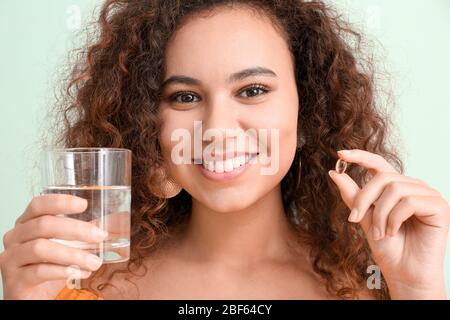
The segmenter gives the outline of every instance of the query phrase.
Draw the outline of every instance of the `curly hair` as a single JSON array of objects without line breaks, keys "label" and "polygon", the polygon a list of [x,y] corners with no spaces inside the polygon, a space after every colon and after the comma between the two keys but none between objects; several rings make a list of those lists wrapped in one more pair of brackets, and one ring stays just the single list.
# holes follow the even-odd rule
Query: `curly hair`
[{"label": "curly hair", "polygon": [[[220,6],[236,4],[244,5],[270,18],[284,35],[295,60],[295,72],[300,101],[298,135],[305,143],[297,153],[290,169],[281,182],[284,208],[288,217],[296,217],[299,223],[295,224],[298,236],[309,248],[314,271],[323,278],[329,293],[341,299],[355,299],[365,284],[368,266],[375,263],[361,226],[346,222],[349,212],[342,200],[336,187],[326,174],[337,161],[336,149],[361,149],[381,155],[403,173],[403,164],[394,148],[387,139],[391,123],[389,116],[380,108],[376,98],[374,60],[362,54],[362,35],[323,1],[284,0],[107,0],[101,8],[97,31],[81,49],[77,49],[77,61],[71,65],[71,71],[63,92],[64,98],[56,103],[56,123],[63,125],[55,129],[55,144],[65,147],[104,147],[127,148],[133,151],[132,175],[132,207],[131,255],[126,270],[116,270],[109,275],[108,282],[97,285],[96,290],[103,290],[116,272],[127,273],[143,265],[143,259],[169,235],[169,229],[181,223],[190,212],[192,198],[184,190],[173,199],[163,199],[156,196],[156,168],[163,165],[159,137],[161,124],[158,111],[165,48],[172,34],[189,18],[196,14],[207,13]],[[347,172],[361,187],[368,181],[370,173],[357,166],[351,166]],[[382,277],[382,288],[373,292],[377,299],[389,299],[388,289]],[[92,278],[105,271],[105,264]]]}]

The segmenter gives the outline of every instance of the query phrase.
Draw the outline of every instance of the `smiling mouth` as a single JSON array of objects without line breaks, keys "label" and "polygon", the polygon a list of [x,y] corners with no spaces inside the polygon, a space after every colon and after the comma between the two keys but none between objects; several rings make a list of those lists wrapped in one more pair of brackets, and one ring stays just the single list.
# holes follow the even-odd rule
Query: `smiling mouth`
[{"label": "smiling mouth", "polygon": [[228,173],[239,170],[240,168],[244,167],[259,155],[259,153],[254,153],[250,154],[244,154],[223,160],[207,160],[203,159],[201,164],[196,164],[211,173],[218,173],[216,174]]}]

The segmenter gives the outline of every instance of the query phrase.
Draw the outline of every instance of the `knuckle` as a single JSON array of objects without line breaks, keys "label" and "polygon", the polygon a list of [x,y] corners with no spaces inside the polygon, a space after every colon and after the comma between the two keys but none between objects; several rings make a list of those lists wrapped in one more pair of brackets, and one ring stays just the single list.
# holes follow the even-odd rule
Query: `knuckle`
[{"label": "knuckle", "polygon": [[402,200],[407,207],[413,207],[415,203],[415,197],[413,196],[407,196],[402,199],[404,200]]},{"label": "knuckle", "polygon": [[397,195],[400,194],[400,193],[402,189],[402,183],[398,181],[392,181],[390,182],[389,182],[386,188],[388,191],[389,192]]},{"label": "knuckle", "polygon": [[42,216],[36,219],[35,220],[35,225],[36,231],[38,231],[40,233],[44,233],[48,230],[49,224],[50,226],[51,221],[50,217],[46,216]]},{"label": "knuckle", "polygon": [[16,268],[13,261],[14,257],[14,253],[10,250],[6,250],[0,253],[0,273],[4,275],[4,276],[8,275],[8,276],[16,270]]},{"label": "knuckle", "polygon": [[4,271],[5,267],[6,257],[7,252],[6,250],[1,252],[0,253],[0,270]]},{"label": "knuckle", "polygon": [[40,256],[43,251],[45,248],[47,243],[46,242],[44,239],[37,239],[33,241],[31,245],[31,252],[36,256]]},{"label": "knuckle", "polygon": [[4,234],[2,239],[4,247],[5,248],[7,248],[9,246],[11,237],[13,232],[13,229],[12,229],[10,230],[9,230]]},{"label": "knuckle", "polygon": [[40,203],[42,198],[40,197],[42,196],[34,196],[30,202],[28,207],[30,211],[35,212],[40,212],[41,207]]}]

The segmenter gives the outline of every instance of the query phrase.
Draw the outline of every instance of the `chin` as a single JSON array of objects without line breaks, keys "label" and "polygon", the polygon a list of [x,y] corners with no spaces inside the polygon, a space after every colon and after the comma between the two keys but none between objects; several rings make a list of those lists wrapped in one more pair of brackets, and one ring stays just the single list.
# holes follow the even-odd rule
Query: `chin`
[{"label": "chin", "polygon": [[258,201],[258,198],[256,190],[251,193],[247,192],[240,188],[236,188],[239,190],[220,190],[213,191],[209,190],[202,194],[202,196],[196,199],[203,205],[216,212],[225,213],[230,212],[234,212],[243,210],[251,206]]},{"label": "chin", "polygon": [[218,203],[216,202],[212,203],[204,204],[206,206],[210,209],[216,212],[221,213],[227,213],[238,212],[243,210],[249,207],[251,204],[247,206],[242,204],[237,201],[232,202],[228,201],[227,203],[226,201],[222,203]]}]

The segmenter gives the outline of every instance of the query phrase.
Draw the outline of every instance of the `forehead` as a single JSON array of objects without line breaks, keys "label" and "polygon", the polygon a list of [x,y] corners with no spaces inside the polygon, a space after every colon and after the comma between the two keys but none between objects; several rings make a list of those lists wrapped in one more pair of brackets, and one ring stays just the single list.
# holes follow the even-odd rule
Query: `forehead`
[{"label": "forehead", "polygon": [[165,54],[165,74],[170,75],[176,73],[195,75],[201,78],[216,77],[220,75],[226,76],[230,73],[255,65],[267,67],[280,72],[290,67],[291,60],[288,45],[281,33],[272,25],[272,20],[248,8],[227,8],[217,8],[213,14],[206,16],[196,16],[191,18],[179,29],[173,35],[167,47]]}]

